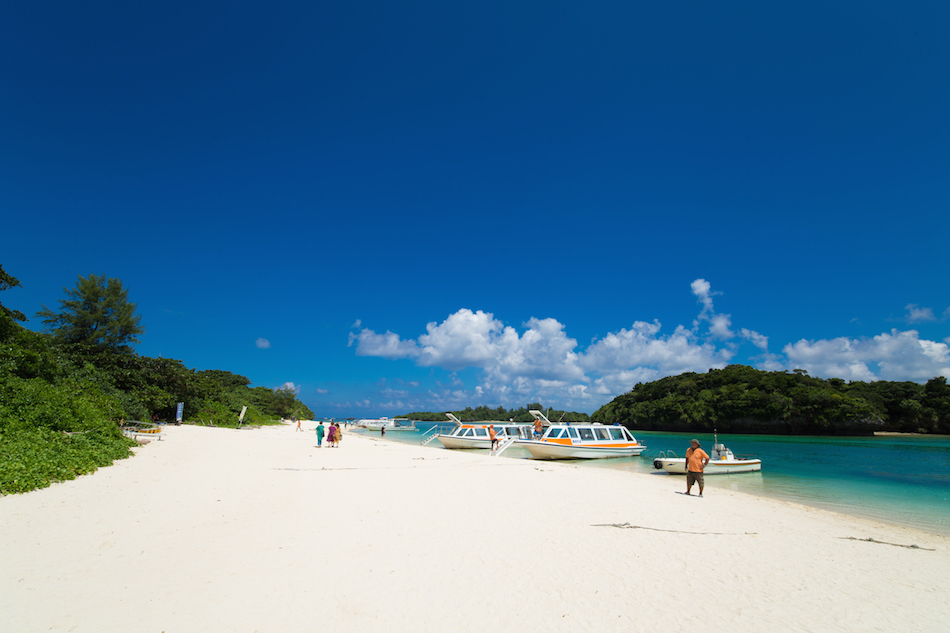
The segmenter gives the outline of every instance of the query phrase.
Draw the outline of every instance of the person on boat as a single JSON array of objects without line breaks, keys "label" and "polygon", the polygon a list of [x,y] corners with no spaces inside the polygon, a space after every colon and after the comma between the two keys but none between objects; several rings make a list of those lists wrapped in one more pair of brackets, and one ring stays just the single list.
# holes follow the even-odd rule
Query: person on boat
[{"label": "person on boat", "polygon": [[491,441],[491,450],[493,451],[497,449],[498,439],[493,424],[490,424],[488,429],[489,437]]},{"label": "person on boat", "polygon": [[709,456],[701,447],[700,443],[696,438],[690,441],[691,446],[686,452],[686,457],[687,471],[686,476],[687,488],[686,495],[690,495],[692,486],[695,481],[699,486],[699,497],[703,497],[704,483],[704,477],[703,472],[706,465],[709,461]]},{"label": "person on boat", "polygon": [[536,439],[540,439],[542,435],[543,427],[541,420],[538,418],[536,418],[534,424],[534,436]]},{"label": "person on boat", "polygon": [[325,428],[322,421],[320,421],[315,429],[316,431],[317,440],[318,444],[318,448],[321,448],[323,440],[325,433]]}]

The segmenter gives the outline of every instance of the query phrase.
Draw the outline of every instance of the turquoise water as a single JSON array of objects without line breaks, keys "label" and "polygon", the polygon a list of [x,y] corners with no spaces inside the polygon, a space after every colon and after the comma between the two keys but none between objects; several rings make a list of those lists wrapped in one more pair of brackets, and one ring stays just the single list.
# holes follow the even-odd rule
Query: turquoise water
[{"label": "turquoise water", "polygon": [[[707,477],[706,484],[710,489],[723,488],[786,500],[950,536],[950,436],[905,436],[841,437],[729,435],[719,438],[739,456],[753,455],[763,460],[762,472]],[[665,472],[654,470],[652,462],[659,452],[672,450],[683,456],[692,436],[699,439],[708,453],[713,443],[712,434],[689,435],[680,433],[636,432],[636,437],[649,448],[640,457],[596,460],[578,460],[571,462],[585,467],[617,469],[666,477]],[[386,440],[418,443],[429,423],[416,423],[421,432],[388,432]],[[527,452],[514,447],[504,453],[507,458],[529,458]],[[437,441],[430,444],[435,450],[441,448]]]}]

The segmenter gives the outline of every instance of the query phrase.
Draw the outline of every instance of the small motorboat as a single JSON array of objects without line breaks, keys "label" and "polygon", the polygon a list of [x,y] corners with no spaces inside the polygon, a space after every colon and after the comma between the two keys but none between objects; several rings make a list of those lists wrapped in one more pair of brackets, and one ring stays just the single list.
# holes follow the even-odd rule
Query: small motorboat
[{"label": "small motorboat", "polygon": [[[703,475],[726,474],[761,471],[761,459],[746,457],[736,457],[733,452],[724,445],[718,442],[718,436],[714,433],[714,444],[709,461],[704,470]],[[668,474],[686,474],[686,457],[677,457],[673,451],[660,452],[658,457],[654,459],[654,469],[664,469]]]},{"label": "small motorboat", "polygon": [[647,448],[635,439],[624,426],[607,426],[597,423],[551,423],[542,412],[535,410],[529,412],[547,428],[540,439],[516,439],[516,445],[527,449],[535,459],[588,459],[638,456]]}]

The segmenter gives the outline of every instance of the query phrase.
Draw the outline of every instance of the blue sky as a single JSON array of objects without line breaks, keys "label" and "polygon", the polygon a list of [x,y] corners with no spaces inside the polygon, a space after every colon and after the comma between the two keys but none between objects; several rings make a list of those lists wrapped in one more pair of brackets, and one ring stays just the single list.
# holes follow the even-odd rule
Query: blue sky
[{"label": "blue sky", "polygon": [[80,274],[121,278],[146,327],[137,352],[179,359],[194,369],[227,369],[268,387],[291,385],[317,415],[358,416],[530,403],[590,412],[641,381],[740,362],[764,369],[804,368],[821,377],[923,381],[950,372],[950,5],[944,2],[648,3],[614,2],[106,2],[4,2],[0,12],[0,264],[23,284],[0,295],[0,302],[32,316],[44,305],[55,308]]}]

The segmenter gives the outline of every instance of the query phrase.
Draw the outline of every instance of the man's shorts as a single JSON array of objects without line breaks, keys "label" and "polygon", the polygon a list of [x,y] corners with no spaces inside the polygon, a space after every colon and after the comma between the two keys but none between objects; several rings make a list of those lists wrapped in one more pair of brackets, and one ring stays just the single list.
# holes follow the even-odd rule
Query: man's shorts
[{"label": "man's shorts", "polygon": [[704,486],[704,476],[702,472],[687,471],[687,485],[690,486],[695,482],[700,486]]}]

